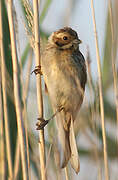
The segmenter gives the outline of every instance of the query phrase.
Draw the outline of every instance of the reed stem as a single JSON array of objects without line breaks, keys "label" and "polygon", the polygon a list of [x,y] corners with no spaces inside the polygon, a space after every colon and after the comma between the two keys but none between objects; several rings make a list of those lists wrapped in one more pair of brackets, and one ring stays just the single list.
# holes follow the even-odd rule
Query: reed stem
[{"label": "reed stem", "polygon": [[[34,16],[34,24],[35,40],[35,57],[36,55],[35,62],[36,66],[39,66],[40,64],[40,45],[39,28],[39,21],[38,4],[38,0],[33,0]],[[40,161],[40,167],[42,180],[46,180],[47,178],[46,179],[45,166],[45,149],[44,134],[44,130],[40,130],[39,135],[40,140],[39,141],[39,145]],[[36,77],[37,94],[37,98],[38,108],[39,117],[43,118],[43,105],[42,90],[41,75],[39,74],[37,74]]]},{"label": "reed stem", "polygon": [[5,136],[3,135],[5,135],[4,131],[4,127],[3,118],[4,120],[3,115],[3,107],[2,94],[2,90],[1,77],[0,80],[0,123],[1,121],[0,125],[1,129],[0,127],[0,134],[1,138],[0,145],[1,148],[0,148],[2,156],[3,157],[1,161],[1,171],[0,169],[1,174],[1,178],[4,180],[5,180],[6,172],[6,167],[5,169],[6,164],[5,151]]},{"label": "reed stem", "polygon": [[96,27],[95,14],[94,9],[93,0],[91,0],[91,4],[92,14],[94,29],[95,42],[96,50],[97,64],[98,74],[98,78],[99,92],[100,104],[101,120],[102,130],[103,146],[104,158],[105,174],[105,179],[108,180],[109,180],[109,174],[108,163],[107,150],[106,137],[105,126],[104,111],[103,95],[102,88],[102,75],[101,70],[100,57],[98,44],[98,40]]},{"label": "reed stem", "polygon": [[13,74],[14,92],[15,104],[17,119],[17,123],[18,131],[20,146],[21,157],[23,173],[23,179],[25,180],[29,180],[28,169],[28,163],[26,149],[26,141],[25,132],[23,124],[23,118],[21,104],[19,88],[20,86],[18,78],[19,75],[18,66],[17,52],[16,47],[15,33],[13,21],[13,10],[12,12],[13,6],[13,2],[12,0],[8,0],[7,7],[8,5],[8,18],[10,33],[11,42],[12,58],[13,70]]},{"label": "reed stem", "polygon": [[6,146],[7,158],[8,162],[9,178],[12,179],[13,177],[13,167],[11,153],[10,135],[9,125],[8,112],[7,97],[6,88],[7,90],[6,85],[6,75],[5,60],[4,52],[3,37],[2,20],[2,5],[0,0],[0,42],[1,58],[1,68],[2,84],[3,100],[4,114],[5,130]]},{"label": "reed stem", "polygon": [[65,170],[65,176],[66,180],[69,180],[68,167],[66,165]]},{"label": "reed stem", "polygon": [[20,149],[19,138],[17,135],[16,148],[15,155],[14,168],[14,179],[17,180],[18,176],[19,169],[20,165],[20,154],[21,156]]}]

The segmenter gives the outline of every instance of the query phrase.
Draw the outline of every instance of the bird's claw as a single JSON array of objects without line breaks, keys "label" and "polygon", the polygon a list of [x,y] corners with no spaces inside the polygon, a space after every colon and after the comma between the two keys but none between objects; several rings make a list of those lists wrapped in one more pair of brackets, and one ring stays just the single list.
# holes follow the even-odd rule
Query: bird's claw
[{"label": "bird's claw", "polygon": [[37,128],[35,129],[38,130],[42,130],[46,125],[49,121],[50,120],[46,120],[42,118],[38,118],[39,121],[36,123]]},{"label": "bird's claw", "polygon": [[35,73],[35,75],[39,74],[42,75],[41,68],[41,66],[39,65],[37,66],[35,66],[35,68],[31,73],[31,74]]},{"label": "bird's claw", "polygon": [[39,120],[36,124],[37,127],[36,130],[41,130],[47,125],[49,121],[53,119],[56,115],[58,113],[64,109],[63,107],[60,107],[51,117],[50,119],[46,120],[43,118],[36,118]]}]

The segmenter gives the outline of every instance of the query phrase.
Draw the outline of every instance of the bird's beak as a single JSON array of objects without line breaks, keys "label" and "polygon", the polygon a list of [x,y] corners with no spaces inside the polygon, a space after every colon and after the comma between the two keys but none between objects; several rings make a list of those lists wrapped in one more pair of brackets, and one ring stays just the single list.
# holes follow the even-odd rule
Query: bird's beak
[{"label": "bird's beak", "polygon": [[78,44],[81,44],[82,42],[82,40],[78,39]]},{"label": "bird's beak", "polygon": [[83,42],[79,39],[75,39],[74,42],[76,44],[81,44]]}]

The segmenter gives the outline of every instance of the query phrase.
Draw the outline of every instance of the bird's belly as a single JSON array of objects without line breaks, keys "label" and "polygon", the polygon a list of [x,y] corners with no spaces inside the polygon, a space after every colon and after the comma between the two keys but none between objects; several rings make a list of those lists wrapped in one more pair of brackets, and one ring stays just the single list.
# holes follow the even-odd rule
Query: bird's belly
[{"label": "bird's belly", "polygon": [[[79,89],[80,89],[75,82],[75,78],[74,76],[70,76],[70,73],[65,71],[63,72],[57,69],[52,69],[51,73],[47,75],[46,82],[49,93],[49,95],[54,106],[58,108],[59,107],[61,106],[65,108],[65,110],[69,111],[71,110],[76,111],[79,105],[81,105],[83,98],[82,94],[81,94]],[[77,79],[77,76],[76,77]]]}]

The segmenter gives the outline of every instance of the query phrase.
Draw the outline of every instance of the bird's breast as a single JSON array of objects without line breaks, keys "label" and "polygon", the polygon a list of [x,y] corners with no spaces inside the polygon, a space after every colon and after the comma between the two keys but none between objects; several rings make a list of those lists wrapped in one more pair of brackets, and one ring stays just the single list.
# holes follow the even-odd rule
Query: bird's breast
[{"label": "bird's breast", "polygon": [[[77,71],[77,68],[73,62],[72,57],[68,56],[64,57],[56,55],[51,57],[49,56],[47,60],[48,62],[45,66],[45,61],[43,64],[43,69],[44,79],[46,83],[51,100],[53,103],[54,104],[58,106],[63,106],[68,109],[74,108],[75,107],[76,109],[79,103],[80,105],[80,100],[82,103],[83,95],[83,90],[81,87],[80,83],[79,74],[78,76],[79,68]],[[72,107],[73,105],[74,107]],[[50,58],[52,59],[49,59]]]}]

